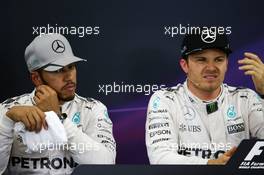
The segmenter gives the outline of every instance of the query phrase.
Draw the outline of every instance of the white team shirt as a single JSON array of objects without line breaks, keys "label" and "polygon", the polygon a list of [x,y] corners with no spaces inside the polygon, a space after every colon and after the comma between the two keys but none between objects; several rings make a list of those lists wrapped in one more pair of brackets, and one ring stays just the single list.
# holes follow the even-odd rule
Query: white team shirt
[{"label": "white team shirt", "polygon": [[188,90],[186,81],[184,84],[179,84],[175,87],[161,90],[154,93],[149,102],[147,114],[146,129],[146,142],[149,160],[151,164],[207,164],[208,159],[216,159],[221,154],[230,149],[234,146],[238,146],[243,139],[256,138],[264,139],[264,116],[263,111],[264,101],[252,90],[245,88],[235,88],[222,83],[221,92],[215,100],[209,101],[203,101],[199,99]]},{"label": "white team shirt", "polygon": [[17,97],[11,98],[0,104],[0,175],[4,172],[7,174],[70,174],[78,164],[114,164],[116,155],[116,145],[112,131],[112,123],[108,115],[106,107],[100,102],[94,99],[81,97],[76,94],[74,99],[68,102],[66,102],[61,106],[62,112],[67,114],[67,118],[64,120],[63,124],[65,128],[68,140],[68,144],[63,148],[56,145],[50,150],[46,150],[40,153],[38,152],[30,154],[25,152],[27,146],[23,144],[20,136],[14,133],[14,122],[9,118],[6,115],[7,110],[16,105],[34,105],[34,100],[33,99],[35,91],[30,94],[25,94]]}]

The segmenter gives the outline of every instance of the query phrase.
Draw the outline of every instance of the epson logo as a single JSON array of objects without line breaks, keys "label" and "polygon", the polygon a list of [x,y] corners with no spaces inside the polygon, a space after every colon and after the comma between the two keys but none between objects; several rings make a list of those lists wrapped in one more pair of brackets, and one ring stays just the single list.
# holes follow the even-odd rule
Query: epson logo
[{"label": "epson logo", "polygon": [[158,131],[150,132],[150,138],[151,138],[157,135],[171,135],[171,131],[169,130],[156,130]]},{"label": "epson logo", "polygon": [[227,126],[228,133],[231,134],[240,132],[245,131],[245,128],[244,123],[238,123],[240,124],[231,125]]}]

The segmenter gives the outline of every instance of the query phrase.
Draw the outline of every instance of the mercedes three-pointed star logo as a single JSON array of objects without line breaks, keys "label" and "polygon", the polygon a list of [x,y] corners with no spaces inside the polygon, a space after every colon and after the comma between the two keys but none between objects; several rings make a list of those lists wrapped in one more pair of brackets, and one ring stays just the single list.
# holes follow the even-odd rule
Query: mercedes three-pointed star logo
[{"label": "mercedes three-pointed star logo", "polygon": [[63,53],[65,51],[65,47],[64,43],[60,40],[54,40],[52,43],[52,48],[54,52],[59,53]]},{"label": "mercedes three-pointed star logo", "polygon": [[184,106],[183,108],[184,118],[187,120],[193,120],[194,119],[196,114],[195,113],[194,109],[188,106]]},{"label": "mercedes three-pointed star logo", "polygon": [[216,31],[212,31],[211,29],[206,29],[208,30],[203,30],[202,33],[201,38],[203,42],[208,43],[213,43],[216,39]]}]

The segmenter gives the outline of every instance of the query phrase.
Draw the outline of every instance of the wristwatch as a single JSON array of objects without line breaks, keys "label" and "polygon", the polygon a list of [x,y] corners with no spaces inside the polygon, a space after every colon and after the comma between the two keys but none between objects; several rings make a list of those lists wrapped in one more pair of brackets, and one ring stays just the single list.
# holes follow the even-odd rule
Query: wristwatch
[{"label": "wristwatch", "polygon": [[67,118],[67,114],[65,113],[60,113],[62,114],[57,114],[62,123],[63,123],[66,118]]}]

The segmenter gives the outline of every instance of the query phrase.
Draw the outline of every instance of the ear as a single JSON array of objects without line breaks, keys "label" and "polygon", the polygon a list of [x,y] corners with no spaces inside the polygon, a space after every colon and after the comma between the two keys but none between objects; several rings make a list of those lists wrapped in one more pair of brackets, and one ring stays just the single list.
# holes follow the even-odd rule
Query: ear
[{"label": "ear", "polygon": [[42,80],[39,73],[40,72],[34,71],[30,73],[30,77],[32,81],[32,83],[36,86],[34,87],[38,87],[38,86],[43,84]]},{"label": "ear", "polygon": [[183,70],[187,75],[188,73],[188,63],[186,59],[181,58],[180,61],[180,65]]}]

